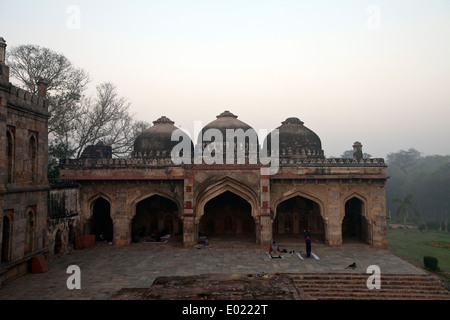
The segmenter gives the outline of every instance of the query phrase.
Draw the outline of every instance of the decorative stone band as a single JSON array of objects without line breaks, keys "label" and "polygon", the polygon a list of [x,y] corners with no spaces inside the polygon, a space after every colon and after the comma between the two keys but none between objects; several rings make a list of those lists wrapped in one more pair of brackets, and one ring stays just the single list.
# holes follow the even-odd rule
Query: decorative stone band
[{"label": "decorative stone band", "polygon": [[[168,158],[105,158],[97,159],[93,158],[79,159],[68,159],[60,161],[60,168],[69,169],[117,168],[137,168],[157,166],[183,166],[183,164],[179,165],[173,164],[170,157]],[[289,158],[280,158],[280,166],[304,166],[335,167],[341,166],[364,167],[386,167],[386,165],[383,158],[374,158],[357,160],[345,158]],[[233,166],[224,164],[223,167]],[[200,166],[207,166],[205,163]],[[234,164],[234,166],[240,166],[235,164]]]}]

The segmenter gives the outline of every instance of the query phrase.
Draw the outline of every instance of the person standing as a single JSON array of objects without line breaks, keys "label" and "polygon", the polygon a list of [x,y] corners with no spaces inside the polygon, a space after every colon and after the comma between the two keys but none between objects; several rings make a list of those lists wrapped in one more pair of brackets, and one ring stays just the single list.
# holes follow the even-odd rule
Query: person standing
[{"label": "person standing", "polygon": [[311,253],[311,234],[309,229],[305,229],[307,230],[304,230],[304,235],[306,247],[306,251],[307,257],[310,257]]}]

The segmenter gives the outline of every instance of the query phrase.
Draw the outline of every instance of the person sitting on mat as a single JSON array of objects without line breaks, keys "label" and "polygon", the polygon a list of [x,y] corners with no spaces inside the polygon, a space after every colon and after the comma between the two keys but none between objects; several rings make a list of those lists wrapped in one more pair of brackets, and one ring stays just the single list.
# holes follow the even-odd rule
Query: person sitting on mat
[{"label": "person sitting on mat", "polygon": [[270,247],[269,250],[269,254],[273,257],[280,257],[280,252],[281,252],[279,247],[278,246],[274,240],[273,243]]}]

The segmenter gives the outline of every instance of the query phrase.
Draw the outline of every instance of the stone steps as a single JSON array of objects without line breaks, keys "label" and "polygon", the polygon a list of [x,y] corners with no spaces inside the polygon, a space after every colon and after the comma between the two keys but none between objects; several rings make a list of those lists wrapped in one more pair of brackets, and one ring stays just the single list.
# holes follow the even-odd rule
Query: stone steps
[{"label": "stone steps", "polygon": [[303,299],[326,300],[360,300],[364,299],[377,300],[450,300],[450,292],[445,289],[444,285],[436,276],[429,274],[395,274],[381,275],[381,289],[368,289],[366,282],[371,274],[364,274],[337,273],[333,274],[290,274]]}]

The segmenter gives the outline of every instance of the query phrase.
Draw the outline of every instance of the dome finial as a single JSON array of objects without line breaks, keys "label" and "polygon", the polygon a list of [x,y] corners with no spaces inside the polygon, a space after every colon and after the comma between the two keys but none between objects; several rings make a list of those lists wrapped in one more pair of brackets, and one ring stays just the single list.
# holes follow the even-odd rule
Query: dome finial
[{"label": "dome finial", "polygon": [[223,112],[219,115],[215,117],[220,118],[228,117],[237,118],[238,116],[233,114],[232,112],[231,114],[231,112],[227,110]]},{"label": "dome finial", "polygon": [[174,121],[172,121],[168,118],[165,116],[163,116],[161,117],[155,121],[153,121],[153,124],[174,124]]},{"label": "dome finial", "polygon": [[295,117],[291,117],[287,118],[284,122],[283,120],[282,124],[295,124],[302,125],[305,123],[303,122],[299,119]]}]

